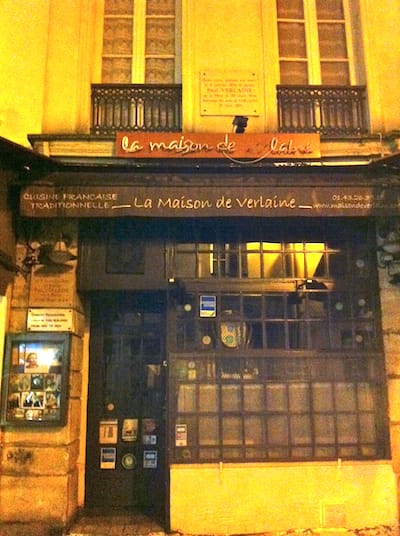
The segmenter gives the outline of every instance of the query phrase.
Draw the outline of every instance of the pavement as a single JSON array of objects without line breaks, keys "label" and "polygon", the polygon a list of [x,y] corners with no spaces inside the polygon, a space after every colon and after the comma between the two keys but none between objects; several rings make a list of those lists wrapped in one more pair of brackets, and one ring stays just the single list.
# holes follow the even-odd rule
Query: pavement
[{"label": "pavement", "polygon": [[[28,523],[30,524],[14,523],[0,524],[0,536],[165,536],[166,533],[160,522],[156,520],[153,516],[137,511],[121,509],[103,510],[105,509],[93,509],[93,510],[81,512],[69,528],[55,527],[46,526],[42,523]],[[169,533],[168,536],[174,536]]]}]

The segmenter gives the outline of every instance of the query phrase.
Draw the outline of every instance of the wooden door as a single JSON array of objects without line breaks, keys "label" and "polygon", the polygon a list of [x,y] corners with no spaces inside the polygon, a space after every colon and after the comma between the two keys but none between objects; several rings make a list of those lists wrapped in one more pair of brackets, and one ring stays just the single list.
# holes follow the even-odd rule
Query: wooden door
[{"label": "wooden door", "polygon": [[89,383],[87,450],[86,457],[86,506],[115,507],[141,507],[153,509],[159,513],[163,511],[166,487],[165,478],[165,364],[164,341],[165,305],[162,293],[147,292],[106,296],[100,294],[92,300],[92,308]]}]

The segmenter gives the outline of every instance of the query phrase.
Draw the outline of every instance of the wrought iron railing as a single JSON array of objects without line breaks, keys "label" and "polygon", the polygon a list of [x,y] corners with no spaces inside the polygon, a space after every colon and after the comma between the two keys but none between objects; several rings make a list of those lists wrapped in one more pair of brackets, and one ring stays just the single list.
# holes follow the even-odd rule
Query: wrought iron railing
[{"label": "wrought iron railing", "polygon": [[118,131],[182,131],[182,89],[181,85],[97,84],[93,84],[91,96],[91,134],[98,134],[111,135]]},{"label": "wrought iron railing", "polygon": [[278,119],[279,123],[278,127],[280,132],[315,132],[327,137],[335,137],[360,135],[368,132],[368,124],[366,102],[366,88],[362,86],[287,86],[277,85]]}]

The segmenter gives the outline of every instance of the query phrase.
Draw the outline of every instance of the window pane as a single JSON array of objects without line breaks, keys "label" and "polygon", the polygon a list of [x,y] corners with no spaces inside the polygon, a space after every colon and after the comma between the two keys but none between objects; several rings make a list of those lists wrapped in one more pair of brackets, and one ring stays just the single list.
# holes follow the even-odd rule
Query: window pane
[{"label": "window pane", "polygon": [[360,409],[365,410],[373,410],[373,397],[371,387],[368,383],[362,383],[358,385],[358,404]]},{"label": "window pane", "polygon": [[282,384],[270,384],[266,386],[267,396],[267,407],[268,411],[283,411],[287,410],[288,401],[287,398],[287,392],[286,385]]},{"label": "window pane", "polygon": [[241,390],[239,385],[222,385],[222,411],[239,411],[241,406]]},{"label": "window pane", "polygon": [[246,385],[243,387],[244,393],[244,411],[262,411],[264,407],[264,390],[262,385]]},{"label": "window pane", "polygon": [[289,386],[289,406],[291,411],[310,411],[310,401],[308,384],[294,384]]},{"label": "window pane", "polygon": [[284,297],[285,296],[277,295],[275,296],[267,296],[265,302],[266,314],[265,312],[267,318],[284,318],[285,314],[285,310],[284,305],[285,304]]},{"label": "window pane", "polygon": [[156,0],[146,0],[146,15],[174,15],[175,11],[175,0],[162,0],[164,1]]},{"label": "window pane", "polygon": [[[302,62],[286,61],[280,61],[280,83],[284,85],[304,85],[308,84],[308,65],[306,61]],[[296,121],[296,118],[293,118],[291,122]],[[293,126],[297,126],[296,122]],[[304,121],[303,119],[302,123],[303,125]]]},{"label": "window pane", "polygon": [[238,445],[242,444],[242,420],[238,417],[225,417],[222,421],[223,432],[223,436],[222,440],[224,445]]},{"label": "window pane", "polygon": [[335,434],[334,417],[331,415],[316,415],[314,419],[315,441],[318,444],[335,444]]},{"label": "window pane", "polygon": [[278,18],[290,18],[303,19],[303,0],[277,0],[277,10]]},{"label": "window pane", "polygon": [[107,15],[115,15],[128,14],[132,14],[133,10],[133,0],[105,0],[104,7],[104,13]]},{"label": "window pane", "polygon": [[306,58],[307,55],[305,38],[304,23],[278,22],[279,48],[279,53],[280,57],[293,58]]},{"label": "window pane", "polygon": [[311,427],[311,421],[309,415],[292,415],[290,423],[290,430],[292,443],[293,445],[308,444],[312,444]]},{"label": "window pane", "polygon": [[190,253],[184,253],[180,252],[176,254],[175,258],[174,275],[177,277],[187,277],[191,278],[195,277],[196,271],[196,256],[194,252]]},{"label": "window pane", "polygon": [[106,19],[104,21],[103,48],[103,55],[114,54],[121,54],[128,55],[132,54],[132,38],[133,32],[132,23],[132,19],[118,18]]},{"label": "window pane", "polygon": [[260,416],[249,416],[244,418],[245,434],[245,445],[259,445],[265,443],[264,424],[264,419]]},{"label": "window pane", "polygon": [[285,348],[285,329],[283,323],[267,323],[266,326],[267,348]]},{"label": "window pane", "polygon": [[163,84],[174,83],[174,77],[175,61],[172,59],[148,58],[146,60],[146,67],[145,82],[150,84],[151,83],[158,83]]},{"label": "window pane", "polygon": [[320,23],[318,26],[319,41],[320,55],[322,59],[342,59],[347,58],[346,39],[344,24],[334,24]]},{"label": "window pane", "polygon": [[332,85],[346,86],[350,85],[349,69],[348,62],[321,62],[321,80],[323,85]]},{"label": "window pane", "polygon": [[324,411],[333,411],[333,400],[332,385],[329,383],[317,383],[312,386],[313,400],[313,406],[315,410],[319,412]]},{"label": "window pane", "polygon": [[355,411],[356,407],[356,401],[355,384],[351,383],[346,383],[342,382],[335,385],[335,403],[337,411]]},{"label": "window pane", "polygon": [[175,51],[175,37],[174,33],[175,23],[174,19],[166,19],[148,18],[146,24],[146,55],[174,55]]},{"label": "window pane", "polygon": [[196,404],[195,385],[180,385],[178,392],[178,399],[177,408],[178,412],[194,412],[196,408]]},{"label": "window pane", "polygon": [[218,420],[216,416],[203,416],[199,418],[199,445],[219,445],[219,437]]},{"label": "window pane", "polygon": [[131,83],[131,59],[125,58],[103,58],[102,71],[102,83]]},{"label": "window pane", "polygon": [[260,318],[262,314],[262,295],[256,296],[243,296],[243,310],[245,318]]},{"label": "window pane", "polygon": [[344,18],[342,0],[316,0],[317,17],[318,19],[339,20]]},{"label": "window pane", "polygon": [[376,440],[376,435],[375,422],[373,414],[360,414],[360,442],[365,443],[374,443]]},{"label": "window pane", "polygon": [[199,412],[217,412],[218,408],[218,404],[217,387],[216,385],[199,385]]},{"label": "window pane", "polygon": [[267,430],[268,444],[273,446],[282,445],[287,445],[289,440],[288,420],[287,416],[280,416],[276,415],[268,417],[267,422]]},{"label": "window pane", "polygon": [[353,414],[348,414],[344,415],[338,415],[337,420],[338,442],[343,443],[355,444],[358,442],[357,429],[357,417]]}]

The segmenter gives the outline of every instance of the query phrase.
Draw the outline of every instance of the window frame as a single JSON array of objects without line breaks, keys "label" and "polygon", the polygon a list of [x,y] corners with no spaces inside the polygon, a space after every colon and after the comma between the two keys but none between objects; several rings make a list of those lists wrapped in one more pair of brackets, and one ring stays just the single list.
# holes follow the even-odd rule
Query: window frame
[{"label": "window frame", "polygon": [[146,54],[146,23],[148,18],[172,18],[172,16],[156,15],[147,16],[146,11],[146,0],[133,0],[133,8],[132,15],[106,15],[103,7],[102,21],[101,44],[101,56],[99,77],[102,83],[102,69],[104,57],[111,58],[120,56],[116,55],[103,53],[103,42],[104,20],[107,18],[127,18],[132,19],[133,24],[132,33],[132,51],[131,55],[124,55],[124,57],[130,57],[131,63],[131,78],[130,83],[135,84],[145,84],[146,74],[146,58],[173,58],[175,63],[173,83],[181,83],[182,76],[181,53],[182,46],[181,31],[182,22],[181,7],[181,0],[175,0],[175,39],[175,51],[174,55],[164,55]]},{"label": "window frame", "polygon": [[[328,324],[340,330],[348,325],[356,342],[359,322],[370,322],[375,328],[372,347],[354,344],[349,347],[318,347],[311,344],[310,327],[321,321],[311,313],[304,321],[307,325],[307,344],[298,347],[289,345],[289,326],[298,321],[288,312],[286,301],[281,314],[275,312],[275,305],[268,314],[264,300],[260,314],[251,312],[252,305],[244,306],[243,300],[258,293],[266,300],[268,295],[291,296],[290,278],[252,280],[228,277],[179,279],[179,294],[171,289],[169,305],[169,399],[171,463],[260,462],[303,462],[332,460],[339,458],[353,460],[381,459],[389,457],[387,410],[379,302],[373,282],[378,286],[376,264],[371,253],[374,237],[372,221],[367,233],[368,240],[364,242],[351,223],[335,222],[329,231],[321,231],[321,236],[341,237],[339,226],[347,236],[347,248],[352,254],[345,252],[348,277],[340,289],[329,286],[335,279],[325,279],[326,289],[303,289],[305,293],[299,297],[310,305],[310,300],[324,296],[329,302]],[[285,345],[269,347],[263,343],[269,338],[264,329],[261,337],[263,344],[254,346],[237,336],[237,344],[224,343],[221,325],[231,320],[236,327],[245,324],[253,330],[256,323],[284,323]],[[304,389],[309,399],[307,407],[292,410],[281,408],[269,409],[267,403],[267,389],[281,385],[287,399],[292,389]],[[217,310],[215,317],[199,317],[200,297],[207,294],[216,296]],[[227,320],[219,315],[228,296],[240,296],[239,314]],[[268,429],[277,419],[281,423],[282,435],[288,434],[287,446],[272,435],[268,441]],[[254,390],[265,401],[266,407],[246,408],[246,395]],[[364,271],[365,265],[358,261],[360,250],[368,253],[372,271],[369,276]],[[311,432],[293,440],[303,418]],[[361,309],[365,306],[362,291],[368,294],[367,300],[374,313],[364,317]],[[224,405],[224,392],[236,393],[236,405]],[[333,401],[330,407],[324,408],[323,397],[316,393],[328,390]],[[360,287],[352,274],[354,260],[358,263]],[[196,225],[181,236],[192,243]],[[348,391],[354,402],[347,407],[341,394]],[[348,434],[347,422],[355,425],[354,437]],[[336,298],[341,299],[341,290],[349,295],[336,307]],[[340,317],[347,308],[351,309],[345,321]],[[204,390],[211,396],[204,406]],[[316,239],[311,225],[308,232]],[[186,429],[183,439],[178,430]],[[258,422],[260,430],[251,429]],[[173,281],[175,273],[167,272]],[[171,232],[170,247],[174,246]],[[324,229],[323,222],[316,225]],[[207,426],[215,432],[209,434]],[[200,244],[203,235],[199,232]],[[185,333],[186,317],[188,329]]]},{"label": "window frame", "polygon": [[[299,85],[322,85],[321,64],[324,60],[320,56],[318,33],[318,22],[316,4],[316,0],[303,0],[303,19],[301,19],[304,25],[306,56],[304,60],[307,64],[308,83]],[[343,23],[345,34],[347,54],[346,62],[348,66],[349,85],[354,85],[358,83],[356,75],[354,56],[354,45],[351,28],[353,18],[350,6],[351,0],[342,0],[344,19],[331,21],[326,19],[327,22]],[[280,67],[281,58],[279,52],[279,38],[278,25],[280,20],[287,20],[279,17],[276,9],[277,37],[277,43],[276,47],[278,55],[278,73],[280,73]],[[332,62],[345,60],[341,58],[331,60]],[[291,58],[295,61],[299,61],[299,58]],[[288,57],[286,61],[292,61]]]}]

